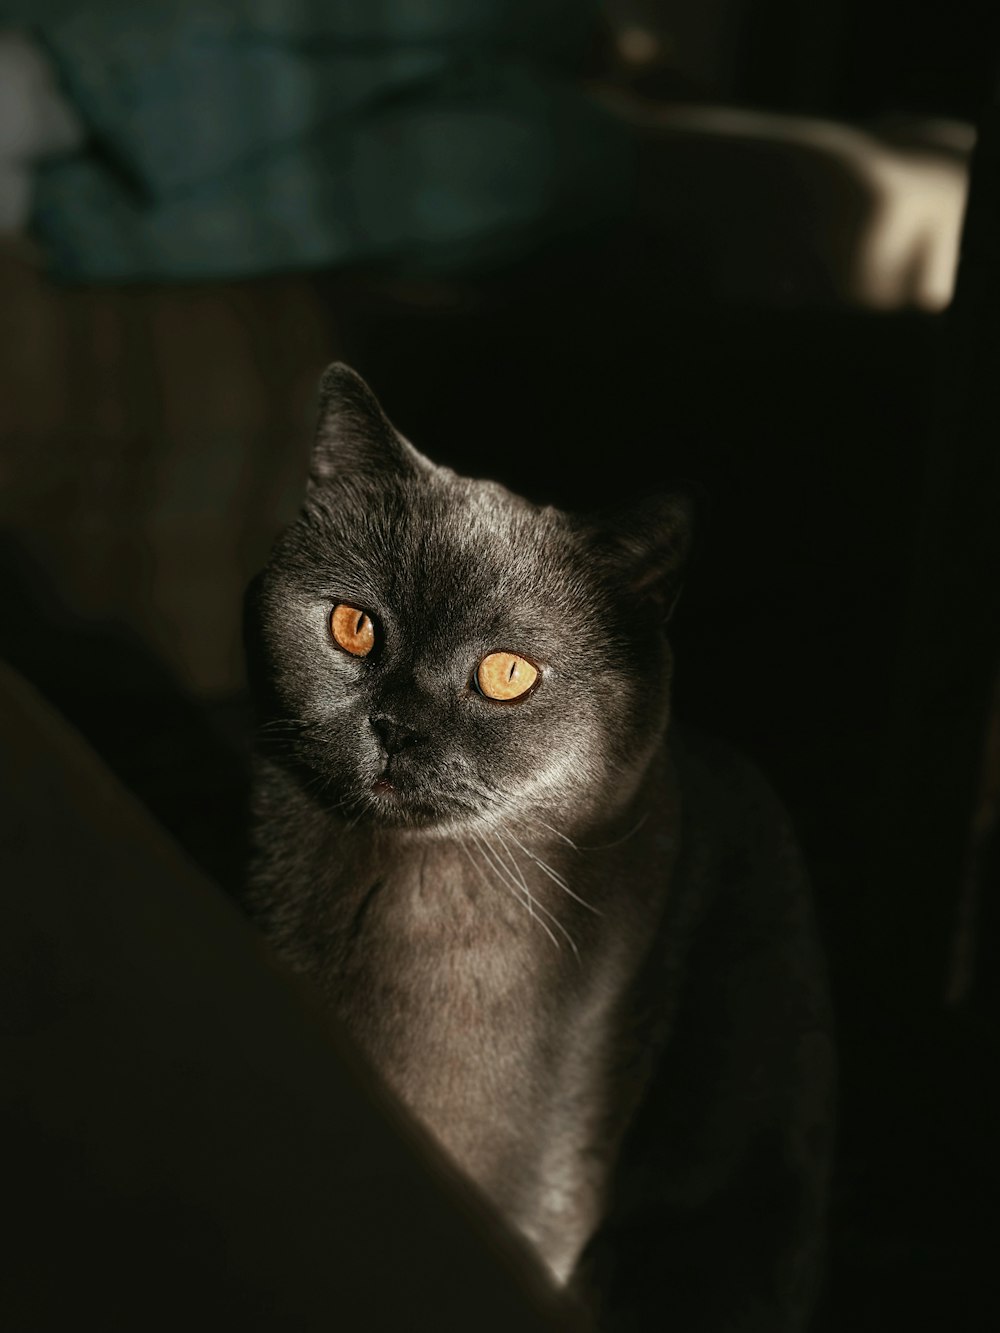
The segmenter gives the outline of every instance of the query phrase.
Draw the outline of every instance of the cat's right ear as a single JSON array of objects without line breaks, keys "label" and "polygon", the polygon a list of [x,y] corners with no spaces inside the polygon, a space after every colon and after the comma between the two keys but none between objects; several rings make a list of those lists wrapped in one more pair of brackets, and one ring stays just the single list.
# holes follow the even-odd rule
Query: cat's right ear
[{"label": "cat's right ear", "polygon": [[429,465],[393,426],[369,386],[351,367],[336,361],[328,366],[320,379],[318,425],[309,468],[309,485],[321,485],[339,476],[356,475],[384,476],[388,472],[409,473]]}]

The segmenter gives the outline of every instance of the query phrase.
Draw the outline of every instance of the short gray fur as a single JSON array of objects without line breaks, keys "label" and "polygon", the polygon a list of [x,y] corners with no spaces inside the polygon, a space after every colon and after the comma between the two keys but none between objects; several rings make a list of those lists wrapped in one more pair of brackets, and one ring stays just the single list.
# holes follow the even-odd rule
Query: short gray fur
[{"label": "short gray fur", "polygon": [[[324,375],[318,432],[304,507],[247,595],[248,661],[259,716],[249,908],[287,963],[312,981],[391,1088],[512,1225],[530,1240],[556,1280],[578,1290],[607,1329],[640,1329],[674,1312],[688,1329],[801,1329],[817,1282],[829,1156],[833,1067],[826,995],[804,874],[782,809],[757,773],[731,751],[668,728],[672,655],[664,632],[688,544],[689,508],[677,496],[646,500],[627,513],[598,519],[535,506],[492,482],[467,479],[428,461],[393,429],[367,386],[347,366],[332,365]],[[485,654],[500,650],[522,654],[540,667],[540,683],[524,700],[498,703],[477,691],[474,670]],[[340,602],[366,610],[376,626],[376,646],[366,658],[344,653],[330,634],[330,611]],[[714,1261],[677,1260],[689,1232],[733,1195]],[[658,1283],[660,1232],[683,1279]],[[744,1232],[756,1255],[763,1232],[775,1233],[745,1282]],[[637,1256],[648,1243],[654,1258],[639,1270]]]}]

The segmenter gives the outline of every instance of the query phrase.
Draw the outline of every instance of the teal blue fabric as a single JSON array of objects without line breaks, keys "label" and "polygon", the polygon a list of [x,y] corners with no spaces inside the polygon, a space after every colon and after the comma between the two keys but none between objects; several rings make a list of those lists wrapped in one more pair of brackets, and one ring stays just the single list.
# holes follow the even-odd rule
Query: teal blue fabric
[{"label": "teal blue fabric", "polygon": [[631,171],[630,139],[619,122],[591,98],[573,74],[595,31],[597,0],[146,0],[141,4],[99,0],[81,8],[59,0],[0,0],[0,24],[27,23],[54,60],[63,85],[91,133],[85,151],[48,164],[39,175],[35,227],[58,275],[83,281],[221,277],[361,263],[412,273],[464,273],[511,262],[545,244],[611,222],[627,203]]}]

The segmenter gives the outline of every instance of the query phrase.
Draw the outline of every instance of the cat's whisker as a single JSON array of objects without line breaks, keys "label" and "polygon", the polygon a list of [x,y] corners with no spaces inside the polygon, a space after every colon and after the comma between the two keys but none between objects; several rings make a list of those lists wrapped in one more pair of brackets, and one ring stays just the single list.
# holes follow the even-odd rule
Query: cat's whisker
[{"label": "cat's whisker", "polygon": [[569,846],[576,851],[582,850],[573,840],[553,826],[542,820],[536,818],[535,822],[541,827],[543,827]]},{"label": "cat's whisker", "polygon": [[518,892],[519,887],[504,864],[499,858],[487,841],[485,836],[472,831],[471,836],[482,853],[487,864],[491,864],[500,874],[506,886],[509,886],[532,916],[531,903]]},{"label": "cat's whisker", "polygon": [[515,870],[519,882],[534,914],[534,908],[547,917],[567,941],[579,963],[581,958],[576,944],[569,932],[555,914],[547,908],[532,895],[519,865],[515,857],[502,834],[497,830],[497,836]]},{"label": "cat's whisker", "polygon": [[[547,934],[555,947],[560,950],[559,942],[543,921],[533,915],[528,905],[518,892],[515,885],[507,878],[500,876],[499,881],[502,887],[512,894],[521,907],[529,911],[529,914]],[[486,849],[475,834],[471,834],[483,856],[484,863],[488,868],[491,864]],[[467,855],[472,856],[466,848]],[[491,863],[496,867],[496,862]],[[484,878],[484,883],[489,883]],[[463,842],[461,846],[465,847]]]},{"label": "cat's whisker", "polygon": [[[481,882],[491,895],[493,891],[493,887],[479,863],[474,856],[465,840],[457,840],[456,844],[462,851],[472,866]],[[509,886],[504,885],[505,888]]]},{"label": "cat's whisker", "polygon": [[256,732],[259,737],[266,740],[276,737],[293,737],[308,736],[311,730],[310,724],[292,719],[278,719],[260,724],[256,727]]},{"label": "cat's whisker", "polygon": [[634,836],[648,820],[650,811],[646,811],[640,817],[636,823],[624,834],[618,838],[609,842],[592,846],[579,848],[583,851],[596,851],[607,850],[619,846]]},{"label": "cat's whisker", "polygon": [[517,823],[528,829],[537,830],[543,829],[577,852],[590,849],[582,848],[567,835],[552,825],[534,815],[529,817],[523,809],[520,802],[512,795],[492,785],[484,783],[480,787],[473,789],[480,800],[493,805],[499,805],[513,816]]},{"label": "cat's whisker", "polygon": [[482,853],[487,866],[491,864],[499,873],[499,881],[515,898],[544,931],[557,949],[562,949],[559,941],[543,920],[531,911],[530,905],[518,891],[518,886],[504,866],[479,835],[472,833],[471,835]]},{"label": "cat's whisker", "polygon": [[[499,880],[501,886],[510,892],[518,903],[528,911],[529,915],[543,930],[557,949],[561,949],[559,942],[544,921],[533,912],[531,904],[531,894],[527,894],[527,902],[517,891],[517,886],[508,876],[500,875]],[[485,847],[477,835],[471,834],[483,855],[484,864],[489,868],[491,864],[502,872],[505,867],[494,858],[489,859],[489,849]],[[457,845],[460,846],[486,887],[490,888],[489,882],[464,841],[459,841]],[[576,953],[575,946],[570,938],[570,943]]]},{"label": "cat's whisker", "polygon": [[[316,772],[310,777],[301,781],[301,789],[305,792],[311,794],[325,794],[331,785],[332,779],[330,774],[322,772]],[[338,805],[344,805],[349,798],[345,798]]]},{"label": "cat's whisker", "polygon": [[601,911],[581,897],[570,887],[562,876],[521,842],[509,829],[506,833],[516,845],[555,883],[571,898],[596,916],[602,916]]},{"label": "cat's whisker", "polygon": [[650,811],[646,811],[639,818],[624,834],[617,838],[602,844],[578,844],[553,826],[538,818],[519,814],[517,822],[525,828],[543,828],[567,844],[575,851],[581,853],[589,853],[612,849],[624,843],[634,836],[648,820]]},{"label": "cat's whisker", "polygon": [[510,861],[511,866],[515,874],[527,901],[530,914],[534,917],[535,900],[514,857],[509,850],[501,835],[498,834],[501,843]]},{"label": "cat's whisker", "polygon": [[[603,915],[598,909],[577,894],[557,871],[522,842],[514,835],[508,825],[502,830],[496,827],[491,832],[505,842],[504,833],[560,888],[582,906],[596,915]],[[515,817],[517,823],[527,829],[537,829],[542,828],[554,834],[576,851],[582,850],[569,838],[543,820],[526,818],[518,808],[513,798],[504,792],[491,787],[489,794],[494,803],[498,803],[510,811]],[[508,845],[508,855],[513,856]]]}]

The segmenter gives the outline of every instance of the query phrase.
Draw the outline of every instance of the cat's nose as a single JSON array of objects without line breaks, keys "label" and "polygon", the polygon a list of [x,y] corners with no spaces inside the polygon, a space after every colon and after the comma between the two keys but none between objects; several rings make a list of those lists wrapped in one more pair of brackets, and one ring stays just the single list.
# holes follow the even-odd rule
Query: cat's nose
[{"label": "cat's nose", "polygon": [[419,738],[417,731],[411,726],[390,716],[382,714],[371,717],[371,726],[388,754],[395,754],[416,742]]}]

